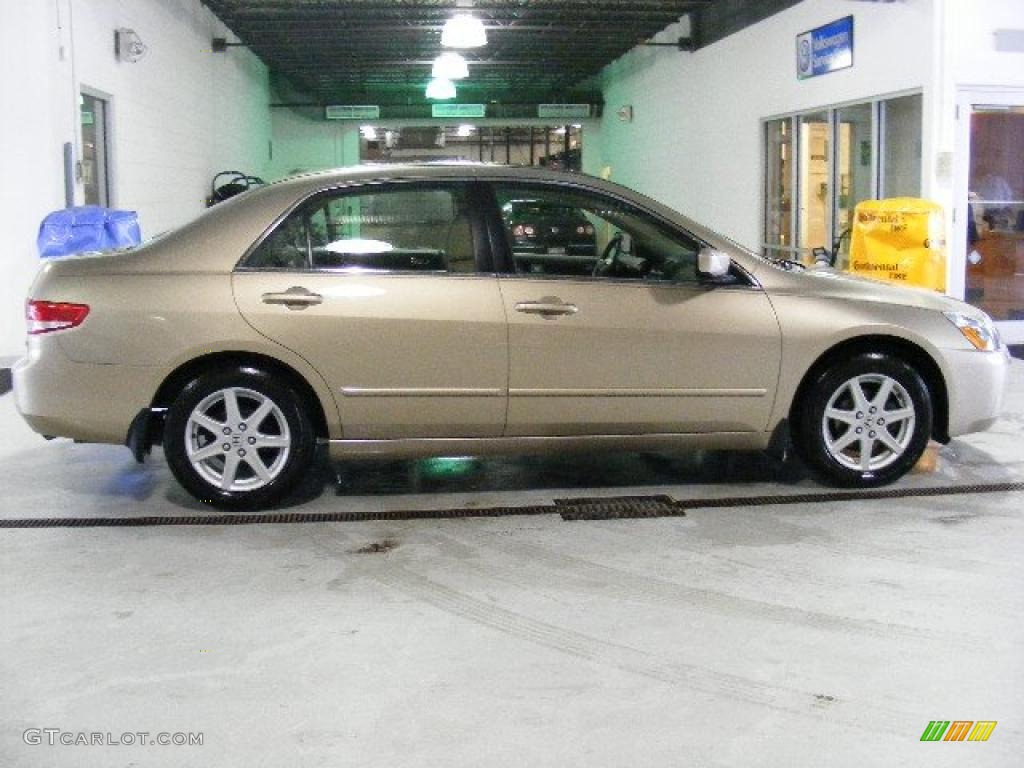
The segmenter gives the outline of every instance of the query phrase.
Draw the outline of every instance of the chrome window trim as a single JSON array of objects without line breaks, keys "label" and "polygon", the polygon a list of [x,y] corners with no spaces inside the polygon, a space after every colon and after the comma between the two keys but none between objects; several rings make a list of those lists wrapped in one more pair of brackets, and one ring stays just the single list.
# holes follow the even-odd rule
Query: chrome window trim
[{"label": "chrome window trim", "polygon": [[383,270],[367,269],[363,271],[348,271],[344,268],[327,268],[305,269],[301,270],[288,268],[260,268],[238,267],[231,274],[276,274],[307,275],[328,274],[340,277],[364,278],[391,277],[455,278],[462,279],[485,278],[498,278],[498,273],[492,271],[484,272],[453,272],[437,270]]},{"label": "chrome window trim", "polygon": [[641,288],[650,288],[655,287],[685,289],[694,289],[703,291],[718,290],[739,290],[763,292],[763,288],[755,282],[748,284],[734,284],[693,281],[647,280],[639,278],[603,277],[590,277],[575,275],[553,275],[522,273],[496,273],[498,280],[515,280],[520,279],[534,281],[569,282],[578,284],[582,286],[598,284],[608,284],[630,286]]}]

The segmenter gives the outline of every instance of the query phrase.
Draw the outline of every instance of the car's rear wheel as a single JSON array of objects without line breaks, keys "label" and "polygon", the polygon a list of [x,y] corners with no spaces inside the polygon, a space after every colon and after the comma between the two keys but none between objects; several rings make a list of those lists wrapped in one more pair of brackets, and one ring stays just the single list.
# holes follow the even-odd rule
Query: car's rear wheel
[{"label": "car's rear wheel", "polygon": [[274,504],[295,487],[312,461],[315,449],[314,431],[301,398],[288,383],[276,379],[266,372],[252,367],[239,367],[232,371],[203,374],[189,382],[180,392],[169,409],[164,430],[164,451],[170,467],[178,481],[197,499],[225,509],[259,509]]},{"label": "car's rear wheel", "polygon": [[827,369],[809,386],[797,420],[797,447],[804,460],[819,477],[835,485],[850,487],[869,487],[887,484],[899,478],[914,466],[926,447],[932,429],[932,407],[928,387],[915,369],[898,358],[882,353],[868,353],[854,356]]}]

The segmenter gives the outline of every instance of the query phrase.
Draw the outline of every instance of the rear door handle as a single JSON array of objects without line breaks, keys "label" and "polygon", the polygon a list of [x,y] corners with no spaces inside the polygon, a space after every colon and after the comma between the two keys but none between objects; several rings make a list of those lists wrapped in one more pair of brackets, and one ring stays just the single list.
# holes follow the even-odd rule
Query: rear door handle
[{"label": "rear door handle", "polygon": [[283,305],[292,310],[303,309],[310,306],[321,304],[323,300],[322,295],[310,291],[303,287],[294,286],[283,292],[262,293],[261,299],[264,304],[273,305]]},{"label": "rear door handle", "polygon": [[572,315],[578,313],[578,308],[575,304],[562,302],[558,297],[545,297],[537,301],[520,302],[514,305],[515,311],[527,314],[537,314],[546,317],[565,315]]}]

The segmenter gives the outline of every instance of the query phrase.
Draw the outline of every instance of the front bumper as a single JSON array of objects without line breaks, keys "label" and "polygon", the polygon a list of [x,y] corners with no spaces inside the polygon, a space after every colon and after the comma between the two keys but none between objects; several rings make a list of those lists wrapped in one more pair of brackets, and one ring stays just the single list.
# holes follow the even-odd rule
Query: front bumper
[{"label": "front bumper", "polygon": [[152,381],[155,369],[118,365],[103,365],[73,362],[65,355],[55,337],[30,338],[28,353],[16,363],[12,371],[14,397],[18,411],[35,432],[48,436],[68,437],[82,442],[123,443],[133,419],[140,410],[149,406],[153,390]]},{"label": "front bumper", "polygon": [[1004,346],[993,352],[982,352],[971,350],[943,350],[949,409],[948,436],[952,437],[986,430],[1000,417],[1010,363],[1009,350]]}]

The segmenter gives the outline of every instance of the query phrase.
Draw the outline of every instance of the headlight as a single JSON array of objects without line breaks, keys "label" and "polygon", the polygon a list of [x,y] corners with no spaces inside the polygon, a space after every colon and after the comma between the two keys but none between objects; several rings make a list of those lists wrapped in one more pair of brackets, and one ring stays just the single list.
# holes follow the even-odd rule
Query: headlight
[{"label": "headlight", "polygon": [[955,312],[945,312],[944,314],[960,331],[967,340],[977,349],[983,351],[993,351],[998,349],[1000,345],[999,335],[990,318],[986,314],[979,318]]}]

